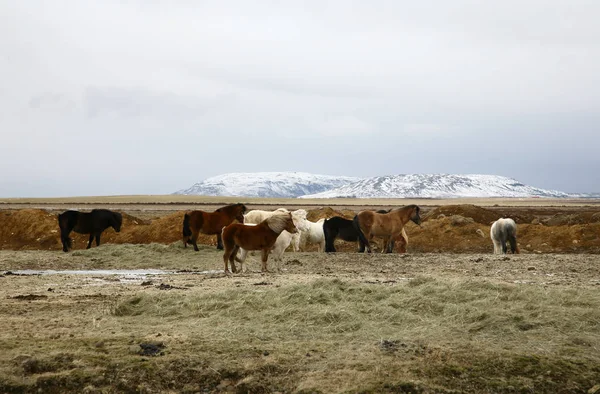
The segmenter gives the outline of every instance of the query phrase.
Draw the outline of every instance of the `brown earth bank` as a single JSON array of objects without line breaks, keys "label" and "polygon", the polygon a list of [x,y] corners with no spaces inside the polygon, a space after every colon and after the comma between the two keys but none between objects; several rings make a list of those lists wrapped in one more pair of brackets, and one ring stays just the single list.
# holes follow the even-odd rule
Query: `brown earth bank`
[{"label": "brown earth bank", "polygon": [[[429,253],[482,253],[491,252],[492,246],[489,236],[489,229],[492,222],[501,217],[512,217],[518,223],[518,243],[522,253],[600,253],[600,208],[593,206],[545,207],[541,206],[529,207],[485,207],[469,204],[460,205],[422,206],[423,223],[419,227],[410,222],[406,228],[409,239],[408,252]],[[6,209],[0,211],[0,250],[61,250],[61,245],[57,217],[60,210],[54,209]],[[123,219],[122,232],[116,233],[111,227],[102,234],[102,243],[117,244],[140,244],[157,243],[168,244],[181,240],[183,215],[185,211],[144,210],[144,217],[133,216],[139,211],[122,209]],[[362,207],[321,207],[309,209],[308,220],[315,221],[324,217],[342,216],[351,219]],[[85,248],[89,236],[72,233],[74,249]],[[337,240],[337,251],[354,251],[358,246]],[[199,244],[216,245],[215,236],[200,235]],[[316,246],[308,246],[308,251],[316,250]],[[386,208],[382,206],[369,209]]]}]

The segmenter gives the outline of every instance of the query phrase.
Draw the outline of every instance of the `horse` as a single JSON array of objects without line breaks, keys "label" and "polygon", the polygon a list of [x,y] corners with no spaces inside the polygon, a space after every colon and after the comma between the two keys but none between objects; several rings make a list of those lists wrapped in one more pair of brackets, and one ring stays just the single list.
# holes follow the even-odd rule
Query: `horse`
[{"label": "horse", "polygon": [[290,212],[285,208],[279,208],[274,211],[256,210],[252,210],[245,214],[243,218],[243,223],[251,223],[258,224],[267,218],[275,214],[280,213],[285,213]]},{"label": "horse", "polygon": [[243,215],[247,209],[244,204],[238,203],[222,207],[211,213],[200,210],[191,211],[184,214],[183,227],[183,243],[186,248],[188,243],[192,245],[195,251],[199,251],[197,244],[199,233],[210,235],[217,235],[217,249],[222,251],[223,247],[221,236],[221,232],[222,228],[230,224],[235,220],[242,223],[244,219]]},{"label": "horse", "polygon": [[363,253],[365,246],[359,239],[358,233],[352,222],[354,221],[338,216],[336,216],[329,219],[326,219],[323,224],[323,229],[325,241],[325,252],[337,252],[334,245],[335,239],[339,237],[341,239],[348,242],[359,242],[359,251]]},{"label": "horse", "polygon": [[413,221],[415,224],[420,225],[421,221],[419,214],[420,208],[416,205],[409,205],[404,207],[392,209],[387,213],[379,213],[372,211],[360,211],[353,219],[353,224],[358,234],[359,240],[364,243],[367,252],[371,253],[370,239],[375,236],[383,237],[385,242],[384,245],[388,245],[383,249],[390,250],[390,238],[397,241],[403,238],[402,233],[405,224],[409,221]]},{"label": "horse", "polygon": [[299,248],[303,250],[305,249],[307,243],[310,244],[314,243],[318,245],[318,252],[325,252],[325,238],[323,230],[323,224],[326,219],[322,218],[315,222],[308,221],[309,229],[300,233],[300,243]]},{"label": "horse", "polygon": [[116,232],[120,232],[122,223],[122,216],[120,213],[111,211],[106,209],[95,209],[88,213],[71,210],[66,211],[58,215],[58,221],[61,234],[61,241],[63,245],[63,251],[68,252],[72,247],[72,240],[69,236],[72,231],[82,234],[90,234],[89,241],[86,249],[90,249],[95,237],[97,247],[100,245],[100,237],[102,232],[109,227],[113,227]]},{"label": "horse", "polygon": [[[291,212],[285,208],[279,208],[273,211],[257,210],[253,210],[244,215],[244,224],[257,224],[274,214]],[[293,236],[292,240],[294,251],[299,251],[300,235],[301,232],[296,232]]]},{"label": "horse", "polygon": [[[359,244],[358,252],[361,253],[366,249],[364,243],[360,241],[357,231],[353,224],[353,220],[348,219],[336,216],[329,219],[326,219],[323,225],[323,229],[325,238],[325,251],[329,253],[335,253],[336,251],[334,243],[338,237],[343,240],[349,242],[358,242]],[[393,239],[384,238],[382,253],[390,253],[393,251],[396,241],[398,241],[397,249],[399,253],[405,253],[408,242],[408,238],[403,227],[401,234],[401,237],[397,239],[391,238]],[[387,213],[388,211],[379,212],[377,213]]]},{"label": "horse", "polygon": [[232,272],[237,272],[234,261],[238,251],[241,248],[248,250],[261,250],[262,272],[268,272],[267,265],[267,261],[269,252],[276,242],[279,235],[285,230],[292,234],[298,231],[295,225],[291,213],[279,213],[271,216],[255,226],[251,226],[240,223],[232,223],[222,229],[222,237],[224,248],[225,248],[223,257],[224,265],[224,272],[229,275],[228,262],[231,263]]},{"label": "horse", "polygon": [[[270,251],[270,255],[272,256],[273,260],[279,263],[281,262],[285,251],[292,242],[294,238],[299,232],[308,230],[309,228],[309,223],[306,218],[307,212],[303,208],[295,211],[291,212],[293,222],[296,227],[298,232],[293,234],[284,229],[278,237],[274,245]],[[240,263],[240,272],[244,272],[243,264],[247,256],[248,252],[246,249],[240,248],[239,253],[236,257],[235,260]],[[244,225],[252,226],[256,226],[256,224],[248,223]]]},{"label": "horse", "polygon": [[491,225],[490,234],[494,247],[494,254],[507,254],[507,241],[509,242],[512,254],[517,254],[520,252],[518,247],[516,238],[517,226],[514,220],[510,218],[500,218]]}]

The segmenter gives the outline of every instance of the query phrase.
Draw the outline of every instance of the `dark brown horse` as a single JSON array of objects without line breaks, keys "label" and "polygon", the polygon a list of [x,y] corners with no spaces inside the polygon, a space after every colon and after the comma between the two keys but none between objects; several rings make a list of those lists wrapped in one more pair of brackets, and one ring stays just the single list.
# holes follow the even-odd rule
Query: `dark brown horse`
[{"label": "dark brown horse", "polygon": [[399,241],[404,238],[401,232],[408,221],[412,221],[416,224],[420,226],[421,220],[419,215],[420,209],[417,205],[409,205],[404,207],[393,209],[388,213],[379,213],[371,211],[361,211],[353,218],[353,223],[358,233],[359,238],[365,245],[367,252],[372,252],[369,241],[375,236],[384,238],[385,249],[389,250],[391,243],[389,240]]},{"label": "dark brown horse", "polygon": [[122,216],[120,213],[111,211],[106,209],[95,209],[88,213],[71,210],[66,211],[58,216],[58,220],[64,252],[68,252],[72,247],[72,241],[69,235],[73,231],[82,234],[90,234],[87,249],[91,248],[92,242],[95,238],[97,247],[100,245],[100,237],[102,232],[109,227],[113,227],[116,232],[120,232],[122,221]]},{"label": "dark brown horse", "polygon": [[243,224],[244,219],[243,215],[247,209],[244,204],[238,203],[225,206],[218,209],[214,212],[207,212],[200,210],[196,210],[188,212],[184,215],[183,228],[183,238],[184,248],[188,243],[193,245],[195,251],[199,251],[197,244],[197,240],[200,233],[211,235],[217,235],[217,249],[223,250],[221,236],[221,232],[224,227],[230,224],[235,220]]},{"label": "dark brown horse", "polygon": [[222,238],[225,249],[223,257],[225,273],[229,275],[228,262],[230,262],[233,273],[237,272],[234,261],[240,247],[248,251],[253,250],[261,250],[262,272],[268,272],[267,265],[267,261],[269,252],[274,245],[279,235],[285,230],[291,233],[296,233],[297,229],[293,222],[292,215],[289,213],[274,214],[257,225],[253,226],[237,223],[233,223],[224,228],[222,232]]}]

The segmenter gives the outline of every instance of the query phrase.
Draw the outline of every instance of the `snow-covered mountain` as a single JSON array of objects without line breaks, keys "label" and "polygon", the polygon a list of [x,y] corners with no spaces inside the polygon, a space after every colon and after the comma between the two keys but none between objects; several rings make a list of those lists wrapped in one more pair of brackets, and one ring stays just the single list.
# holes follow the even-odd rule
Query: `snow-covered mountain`
[{"label": "snow-covered mountain", "polygon": [[474,174],[470,175],[430,174],[402,174],[400,175],[382,176],[363,179],[340,187],[319,193],[301,196],[301,198],[440,198],[473,197],[553,197],[557,198],[572,197],[570,194],[558,191],[541,189],[525,185],[514,179],[502,176]]},{"label": "snow-covered mountain", "polygon": [[229,173],[209,178],[186,189],[175,192],[174,194],[187,195],[227,196],[262,197],[281,198],[293,198],[308,194],[313,194],[340,187],[359,180],[361,178],[338,176],[318,175],[300,172],[259,172],[257,173]]}]

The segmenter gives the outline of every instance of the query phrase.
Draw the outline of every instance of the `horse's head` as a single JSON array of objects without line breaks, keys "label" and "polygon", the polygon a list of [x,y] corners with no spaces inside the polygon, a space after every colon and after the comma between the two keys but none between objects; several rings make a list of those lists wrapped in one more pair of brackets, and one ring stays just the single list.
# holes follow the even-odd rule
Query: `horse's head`
[{"label": "horse's head", "polygon": [[294,218],[292,217],[291,213],[288,213],[287,216],[288,218],[286,222],[285,227],[284,229],[290,233],[296,233],[298,232],[298,228],[296,226],[294,222]]},{"label": "horse's head", "polygon": [[235,214],[235,219],[240,223],[244,223],[244,215],[247,211],[246,205],[239,203],[234,206],[236,207]]},{"label": "horse's head", "polygon": [[116,232],[120,232],[122,224],[122,216],[121,214],[117,212],[113,212],[113,214],[111,220],[111,225],[114,229]]},{"label": "horse's head", "polygon": [[299,231],[308,231],[310,228],[310,222],[306,219],[307,214],[306,210],[302,209],[301,209],[291,212],[291,213],[294,224]]},{"label": "horse's head", "polygon": [[412,206],[414,207],[411,214],[410,219],[412,221],[416,224],[420,226],[421,224],[421,219],[419,214],[420,212],[420,207],[416,205]]}]

